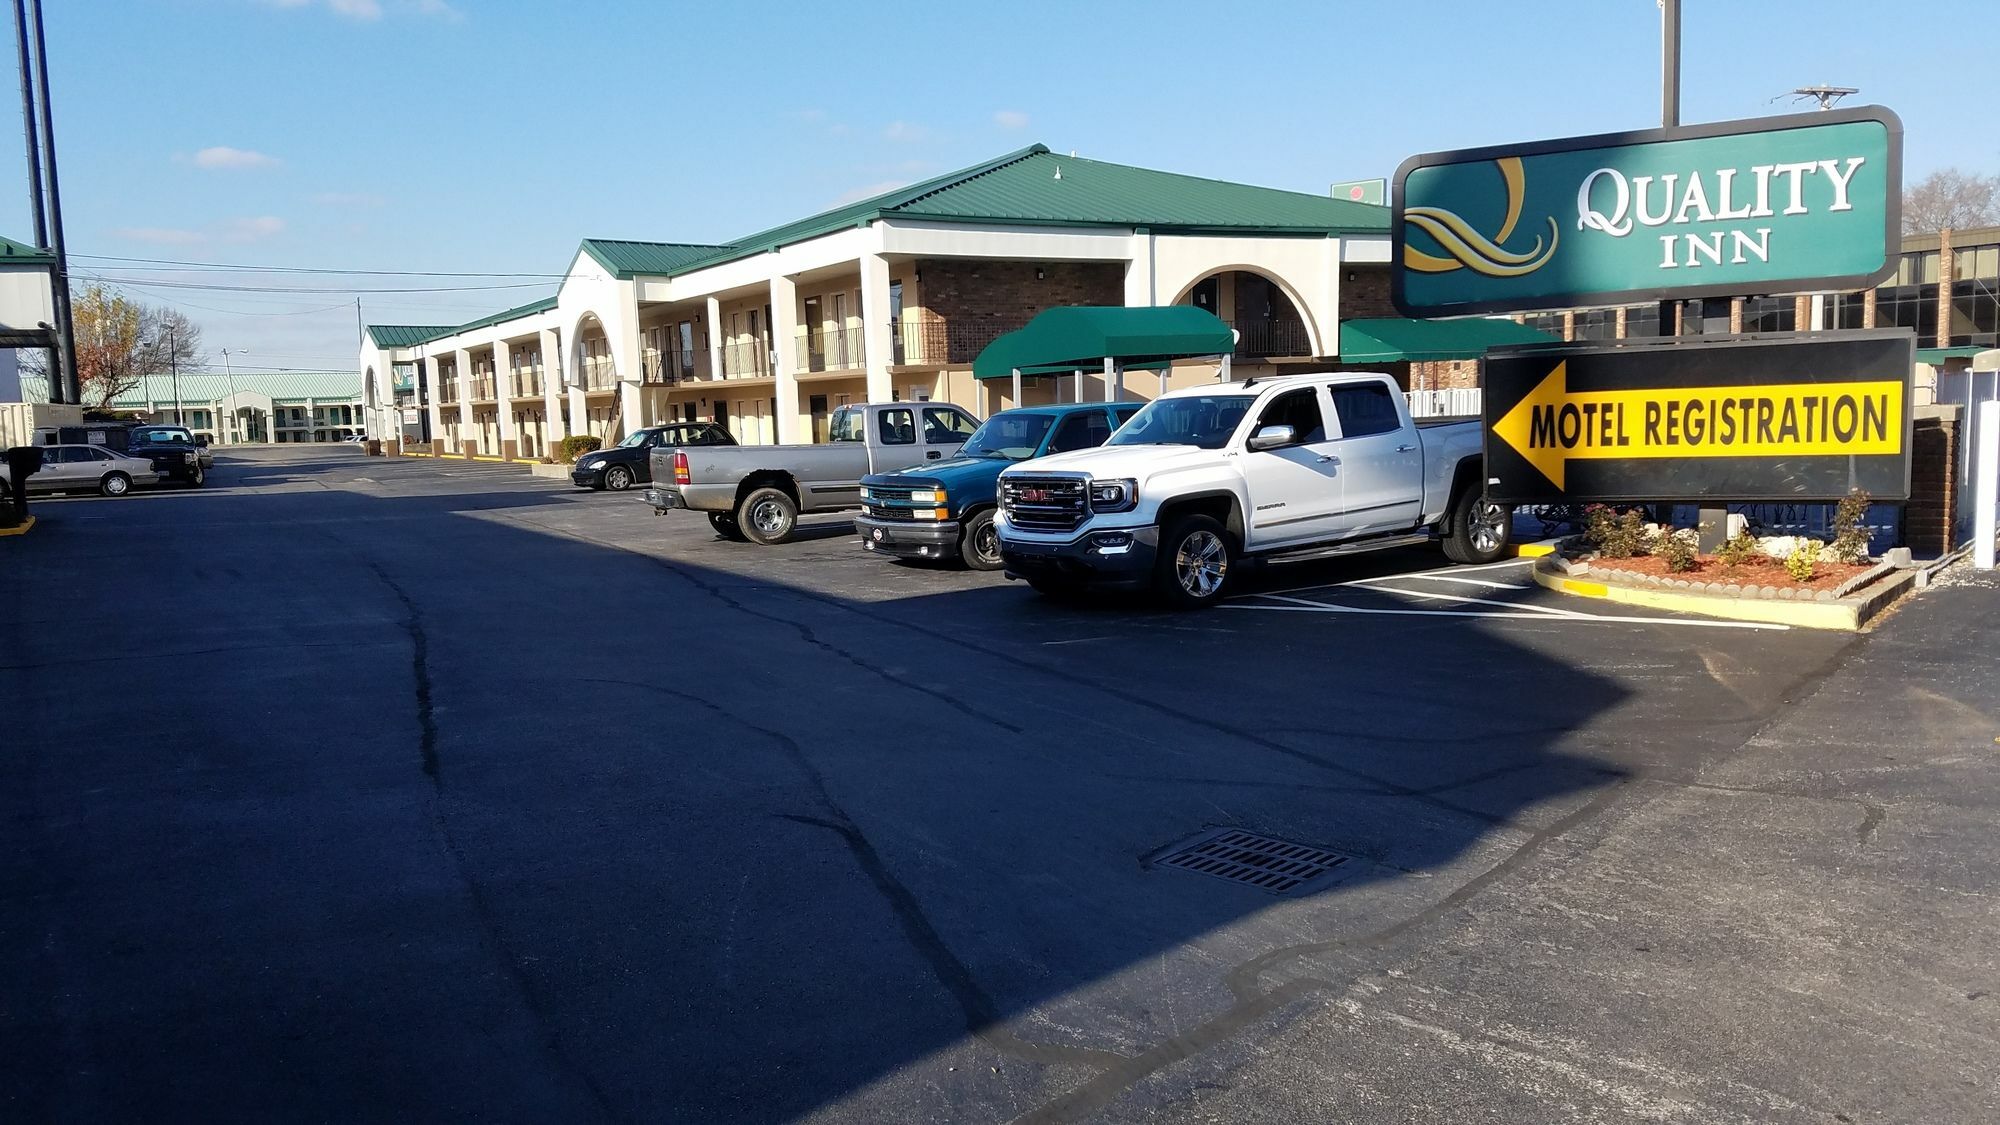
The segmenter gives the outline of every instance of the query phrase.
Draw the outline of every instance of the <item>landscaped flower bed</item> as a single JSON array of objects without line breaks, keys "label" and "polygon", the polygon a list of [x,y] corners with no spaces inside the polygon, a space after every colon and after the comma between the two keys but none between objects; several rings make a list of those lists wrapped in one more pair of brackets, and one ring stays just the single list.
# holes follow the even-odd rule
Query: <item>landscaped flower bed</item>
[{"label": "landscaped flower bed", "polygon": [[1663,582],[1750,587],[1801,590],[1814,593],[1833,590],[1875,568],[1871,563],[1849,564],[1828,561],[1817,564],[1813,579],[1801,582],[1791,577],[1782,560],[1762,554],[1731,566],[1711,555],[1696,556],[1692,567],[1679,571],[1670,570],[1666,560],[1656,556],[1647,555],[1620,559],[1588,558],[1588,572],[1594,575],[1609,573],[1649,577]]}]

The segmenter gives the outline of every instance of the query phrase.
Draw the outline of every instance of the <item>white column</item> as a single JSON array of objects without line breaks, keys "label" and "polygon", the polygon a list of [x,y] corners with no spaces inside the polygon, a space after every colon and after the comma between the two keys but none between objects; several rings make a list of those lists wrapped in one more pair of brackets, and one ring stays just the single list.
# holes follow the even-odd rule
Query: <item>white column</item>
[{"label": "white column", "polygon": [[1158,304],[1158,296],[1155,288],[1154,235],[1148,230],[1141,228],[1132,235],[1130,256],[1127,262],[1124,283],[1124,303],[1130,307],[1149,307]]},{"label": "white column", "polygon": [[433,441],[441,440],[443,435],[442,417],[440,399],[442,386],[438,357],[426,356],[416,360],[423,367],[427,391],[425,408],[428,414],[429,434]]},{"label": "white column", "polygon": [[577,337],[563,340],[558,360],[569,402],[570,418],[570,434],[574,436],[589,436],[592,430],[582,383],[582,361],[580,341]]},{"label": "white column", "polygon": [[469,440],[474,443],[470,448],[476,448],[476,432],[473,422],[473,412],[471,403],[472,387],[472,367],[469,349],[459,348],[454,351],[454,365],[458,394],[459,427],[458,432],[458,452],[465,453]]},{"label": "white column", "polygon": [[866,398],[870,402],[889,402],[893,394],[890,366],[894,356],[894,334],[896,327],[890,321],[890,270],[885,256],[870,253],[860,256],[861,312],[864,330],[863,343],[867,374]]},{"label": "white column", "polygon": [[1233,381],[1232,355],[1226,354],[1221,357],[1220,366],[1220,381],[1226,383]]},{"label": "white column", "polygon": [[513,414],[510,380],[512,374],[510,365],[511,349],[503,339],[495,342],[493,350],[494,376],[498,415],[498,428],[502,454],[506,454],[506,443],[515,442],[517,456],[519,436]]},{"label": "white column", "polygon": [[1022,406],[1023,386],[1022,374],[1019,368],[1013,368],[1012,373],[1012,406],[1018,408]]},{"label": "white column", "polygon": [[636,282],[624,281],[618,284],[620,304],[617,316],[606,321],[605,327],[618,381],[620,432],[605,436],[605,444],[610,445],[626,434],[645,425],[642,406],[643,369]]},{"label": "white column", "polygon": [[1104,401],[1109,402],[1116,401],[1118,396],[1116,388],[1117,384],[1114,358],[1108,356],[1103,359]]},{"label": "white column", "polygon": [[796,377],[799,310],[795,283],[791,278],[780,275],[773,277],[770,283],[771,321],[770,327],[775,355],[776,439],[778,443],[802,443],[810,440],[800,423],[799,387]]},{"label": "white column", "polygon": [[720,298],[711,295],[705,299],[705,327],[709,364],[708,376],[712,381],[724,378],[723,357],[723,324]]},{"label": "white column", "polygon": [[2000,401],[1988,400],[1976,404],[1976,425],[1972,434],[1976,443],[1973,500],[1974,566],[1982,570],[1993,570],[1996,565],[1996,519],[2000,516],[2000,459]]},{"label": "white column", "polygon": [[546,418],[544,440],[544,455],[552,455],[554,446],[567,435],[564,418],[562,387],[564,383],[562,376],[560,332],[553,329],[543,329],[539,333],[543,390]]}]

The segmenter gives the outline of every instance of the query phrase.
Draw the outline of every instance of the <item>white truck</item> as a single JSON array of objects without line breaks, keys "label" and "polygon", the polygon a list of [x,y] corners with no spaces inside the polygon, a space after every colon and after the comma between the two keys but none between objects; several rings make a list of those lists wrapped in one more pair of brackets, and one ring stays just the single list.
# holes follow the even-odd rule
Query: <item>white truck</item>
[{"label": "white truck", "polygon": [[1484,563],[1500,558],[1510,542],[1512,509],[1485,500],[1481,426],[1477,419],[1413,420],[1398,385],[1387,375],[1353,372],[1285,376],[1172,391],[1146,406],[1100,447],[1042,458],[1002,472],[996,526],[1005,572],[1045,593],[1062,594],[1092,585],[1155,589],[1171,603],[1192,608],[1219,602],[1232,573],[1245,561],[1294,561],[1438,540],[1456,563]]}]

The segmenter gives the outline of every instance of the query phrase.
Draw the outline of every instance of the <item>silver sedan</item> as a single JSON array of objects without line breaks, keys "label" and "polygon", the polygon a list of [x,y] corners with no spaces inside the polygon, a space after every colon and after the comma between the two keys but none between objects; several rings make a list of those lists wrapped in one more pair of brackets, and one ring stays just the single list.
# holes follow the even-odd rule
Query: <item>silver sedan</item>
[{"label": "silver sedan", "polygon": [[[26,487],[30,493],[96,491],[106,496],[123,496],[136,484],[155,485],[166,479],[168,474],[157,470],[149,459],[127,456],[102,446],[83,444],[43,445],[43,467],[27,478]],[[6,467],[0,463],[0,481],[6,480]]]}]

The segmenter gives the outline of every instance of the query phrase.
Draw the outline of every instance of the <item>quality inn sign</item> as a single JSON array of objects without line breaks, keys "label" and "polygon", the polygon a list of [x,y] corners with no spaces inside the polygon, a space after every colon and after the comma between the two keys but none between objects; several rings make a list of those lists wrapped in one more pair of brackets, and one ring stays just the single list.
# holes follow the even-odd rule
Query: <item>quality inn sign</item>
[{"label": "quality inn sign", "polygon": [[1864,289],[1885,280],[1895,269],[1900,220],[1901,124],[1894,114],[1877,106],[1863,108],[1424,155],[1406,161],[1395,176],[1392,297],[1400,312],[1415,317],[1560,308],[1703,296]]}]

